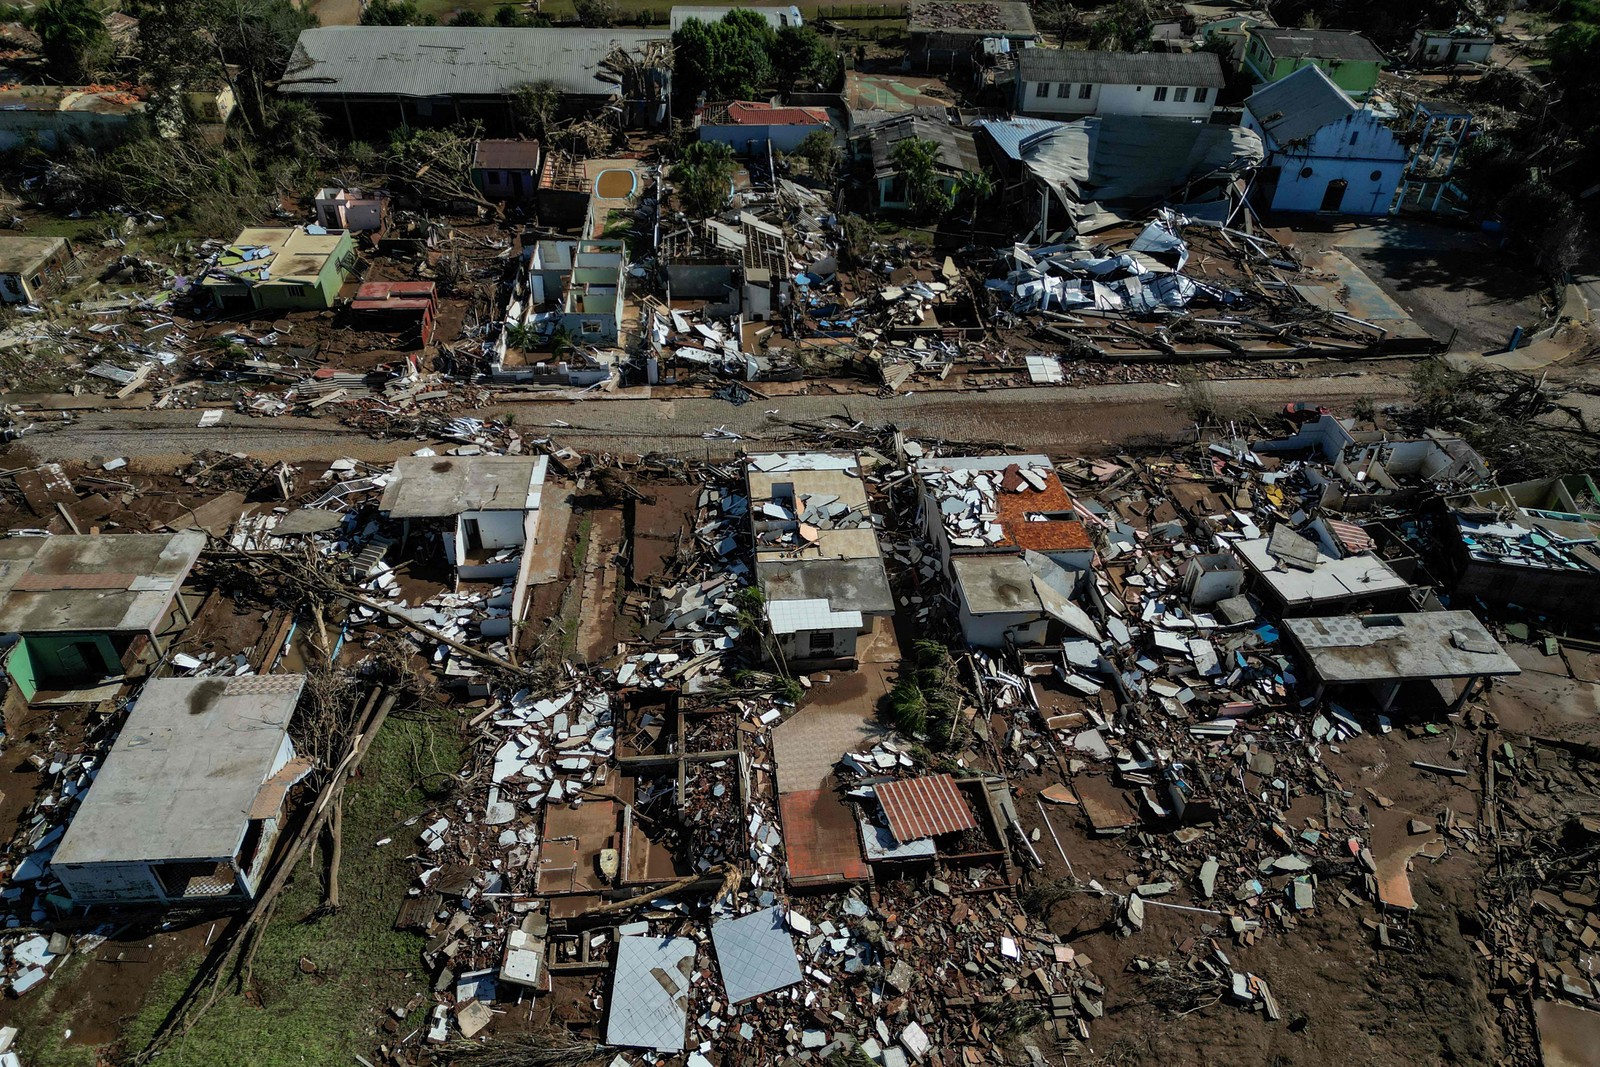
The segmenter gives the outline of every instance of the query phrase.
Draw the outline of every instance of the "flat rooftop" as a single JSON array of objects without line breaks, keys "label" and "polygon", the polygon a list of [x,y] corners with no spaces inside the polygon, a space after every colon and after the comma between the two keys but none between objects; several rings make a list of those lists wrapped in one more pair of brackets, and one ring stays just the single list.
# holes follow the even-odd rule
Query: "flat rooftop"
[{"label": "flat rooftop", "polygon": [[303,227],[291,227],[252,227],[242,230],[234,242],[227,246],[217,261],[215,272],[209,273],[202,283],[211,285],[246,284],[316,284],[330,257],[336,253],[345,234],[342,230],[312,232]]},{"label": "flat rooftop", "polygon": [[0,632],[27,634],[70,633],[136,633],[153,631],[160,623],[207,542],[204,534],[196,530],[168,534],[88,535],[0,538]]},{"label": "flat rooftop", "polygon": [[1521,670],[1470,610],[1449,611],[1312,618],[1284,620],[1283,626],[1303,650],[1319,680],[1328,683],[1342,683],[1445,679],[1519,674]]},{"label": "flat rooftop", "polygon": [[1385,561],[1373,555],[1355,555],[1337,558],[1319,552],[1310,570],[1287,565],[1268,553],[1268,537],[1234,542],[1233,550],[1252,572],[1270,587],[1286,606],[1296,606],[1404,591],[1410,585],[1391,569]]},{"label": "flat rooftop", "polygon": [[381,498],[380,509],[393,518],[444,518],[472,511],[525,511],[539,508],[548,463],[547,456],[533,456],[403,457],[397,461]]},{"label": "flat rooftop", "polygon": [[233,856],[244,836],[253,803],[274,768],[304,682],[302,675],[268,675],[231,678],[156,679],[147,683],[53,857],[56,864],[214,860]]},{"label": "flat rooftop", "polygon": [[767,601],[827,600],[836,612],[893,613],[894,604],[858,458],[853,453],[817,452],[809,453],[768,453],[749,456],[747,480],[758,577]]},{"label": "flat rooftop", "polygon": [[64,249],[67,243],[63,237],[37,237],[0,235],[0,274],[29,274]]}]

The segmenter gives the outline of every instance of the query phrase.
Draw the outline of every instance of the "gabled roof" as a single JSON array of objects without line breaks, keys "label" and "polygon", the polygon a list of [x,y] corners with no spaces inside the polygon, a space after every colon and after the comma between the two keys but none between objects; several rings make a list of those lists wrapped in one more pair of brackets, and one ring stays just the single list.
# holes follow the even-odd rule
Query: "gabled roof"
[{"label": "gabled roof", "polygon": [[1047,81],[1069,83],[1198,86],[1221,88],[1226,83],[1218,56],[1210,52],[1174,53],[1154,52],[1142,53],[1031,48],[1017,52],[1017,77],[1022,82]]},{"label": "gabled roof", "polygon": [[671,34],[665,30],[467,27],[404,27],[340,26],[304,30],[299,37],[278,90],[292,95],[370,95],[390,97],[505,96],[532,80],[547,82],[566,94],[609,96],[619,93],[619,78],[603,66],[608,56],[618,49],[635,52],[655,45],[664,59]]},{"label": "gabled roof", "polygon": [[701,125],[782,126],[829,125],[828,113],[823,108],[778,106],[763,102],[731,101],[725,103],[709,105],[701,119]]},{"label": "gabled roof", "polygon": [[536,140],[500,139],[484,139],[476,142],[474,149],[473,167],[477,169],[498,170],[519,170],[538,171],[540,161],[540,143]]},{"label": "gabled roof", "polygon": [[1245,107],[1278,146],[1307,139],[1325,126],[1347,119],[1359,110],[1358,105],[1317,66],[1307,66],[1278,81],[1264,85],[1247,99]]},{"label": "gabled roof", "polygon": [[938,145],[937,167],[950,173],[966,173],[981,169],[973,134],[969,130],[953,126],[949,123],[913,114],[897,116],[863,129],[859,136],[872,136],[871,151],[874,173],[880,175],[893,173],[896,169],[891,157],[895,144],[903,139],[914,138],[932,141]]},{"label": "gabled roof", "polygon": [[1275,58],[1311,58],[1328,60],[1382,62],[1385,57],[1375,45],[1359,33],[1333,30],[1257,26],[1251,29],[1251,35],[1261,39]]}]

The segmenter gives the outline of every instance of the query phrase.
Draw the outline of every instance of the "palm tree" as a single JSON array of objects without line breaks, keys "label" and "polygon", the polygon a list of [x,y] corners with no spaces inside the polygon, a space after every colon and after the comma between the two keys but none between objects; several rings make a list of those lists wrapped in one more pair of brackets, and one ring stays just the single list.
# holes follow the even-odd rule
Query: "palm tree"
[{"label": "palm tree", "polygon": [[987,172],[981,170],[964,173],[957,183],[957,196],[970,199],[969,225],[971,233],[971,240],[975,240],[977,214],[982,203],[992,198],[996,190],[995,183]]}]

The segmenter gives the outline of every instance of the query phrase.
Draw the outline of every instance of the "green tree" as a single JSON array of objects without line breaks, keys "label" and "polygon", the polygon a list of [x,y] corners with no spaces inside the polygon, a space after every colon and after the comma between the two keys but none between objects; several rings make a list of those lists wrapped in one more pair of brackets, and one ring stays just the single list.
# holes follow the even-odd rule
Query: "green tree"
[{"label": "green tree", "polygon": [[709,99],[748,98],[760,95],[773,80],[772,54],[777,45],[777,36],[761,15],[748,9],[736,9],[714,24],[691,19],[673,34],[675,89],[690,98],[704,92]]},{"label": "green tree", "polygon": [[772,53],[773,64],[782,82],[797,89],[819,87],[826,89],[833,87],[842,72],[842,65],[838,51],[811,25],[798,26],[785,26],[777,31]]},{"label": "green tree", "polygon": [[735,166],[731,147],[723,143],[696,141],[687,146],[672,171],[680,205],[691,217],[704,218],[719,213],[728,203]]},{"label": "green tree", "polygon": [[1088,28],[1088,48],[1096,50],[1112,50],[1135,51],[1148,41],[1156,13],[1150,0],[1117,0],[1109,10],[1092,21]]},{"label": "green tree", "polygon": [[1584,247],[1584,227],[1582,217],[1572,196],[1545,181],[1535,179],[1524,182],[1511,190],[1501,205],[1500,215],[1508,235],[1529,253],[1549,284],[1557,288],[1565,284]]},{"label": "green tree", "polygon": [[49,74],[64,84],[84,84],[92,81],[110,60],[112,49],[102,10],[91,0],[46,0],[32,15],[32,26],[41,43],[41,49]]},{"label": "green tree", "polygon": [[987,172],[981,170],[964,173],[956,184],[956,196],[969,202],[969,226],[975,238],[977,215],[982,205],[993,197],[997,187]]},{"label": "green tree", "polygon": [[559,111],[563,94],[548,80],[520,85],[514,89],[511,98],[512,113],[518,132],[541,141],[546,139]]},{"label": "green tree", "polygon": [[816,130],[806,136],[796,148],[792,154],[806,163],[811,175],[824,184],[832,184],[842,160],[842,153],[831,130]]},{"label": "green tree", "polygon": [[552,25],[549,18],[541,14],[529,12],[516,5],[507,4],[496,8],[493,21],[496,26],[507,28],[521,28],[548,27]]},{"label": "green tree", "polygon": [[422,12],[416,0],[371,0],[361,13],[361,25],[372,26],[428,26],[435,25],[437,21],[435,16]]},{"label": "green tree", "polygon": [[288,65],[300,32],[318,24],[314,14],[290,0],[126,0],[122,9],[140,19],[137,64],[152,92],[152,110],[166,118],[182,118],[182,93],[230,85],[237,94],[244,125],[256,132],[265,125],[273,94],[267,86],[281,79],[292,82],[296,73]]},{"label": "green tree", "polygon": [[458,11],[451,19],[449,25],[456,27],[482,27],[487,25],[487,21],[481,12],[474,8],[465,8]]},{"label": "green tree", "polygon": [[608,28],[615,25],[617,12],[614,4],[607,0],[574,0],[574,12],[581,26],[592,28]]},{"label": "green tree", "polygon": [[905,189],[905,200],[911,213],[920,218],[941,214],[950,209],[951,198],[938,169],[939,146],[935,141],[909,136],[896,142],[890,154],[891,160]]}]

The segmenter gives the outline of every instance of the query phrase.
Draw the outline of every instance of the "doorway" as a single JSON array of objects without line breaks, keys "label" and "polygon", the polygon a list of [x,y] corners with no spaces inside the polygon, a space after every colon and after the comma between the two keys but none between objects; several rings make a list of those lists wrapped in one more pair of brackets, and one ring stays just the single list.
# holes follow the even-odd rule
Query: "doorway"
[{"label": "doorway", "polygon": [[1336,212],[1340,210],[1348,185],[1347,181],[1343,179],[1336,179],[1328,182],[1320,208],[1321,212]]},{"label": "doorway", "polygon": [[462,522],[467,551],[472,552],[480,551],[483,547],[482,536],[478,520],[474,518],[464,518]]}]

